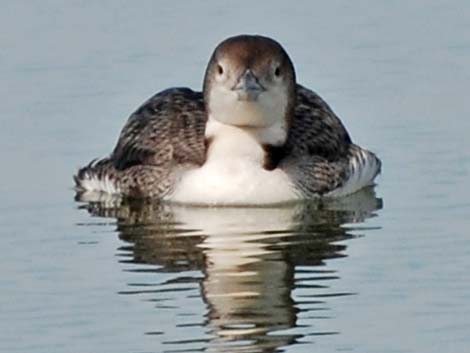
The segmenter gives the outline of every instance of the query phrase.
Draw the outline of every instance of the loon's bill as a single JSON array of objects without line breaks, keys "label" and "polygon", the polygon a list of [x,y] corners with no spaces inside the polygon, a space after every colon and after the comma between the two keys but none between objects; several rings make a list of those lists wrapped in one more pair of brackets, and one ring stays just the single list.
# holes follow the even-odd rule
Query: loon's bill
[{"label": "loon's bill", "polygon": [[228,205],[266,205],[322,197],[339,197],[353,193],[366,186],[371,185],[381,169],[381,162],[375,154],[354,144],[342,123],[329,106],[314,92],[296,83],[295,69],[288,55],[279,43],[267,37],[251,35],[230,37],[217,46],[207,66],[202,92],[196,92],[188,88],[172,88],[156,94],[133,113],[123,128],[117,144],[110,156],[89,163],[74,176],[78,193],[101,192],[135,198],[150,198],[190,204]]}]

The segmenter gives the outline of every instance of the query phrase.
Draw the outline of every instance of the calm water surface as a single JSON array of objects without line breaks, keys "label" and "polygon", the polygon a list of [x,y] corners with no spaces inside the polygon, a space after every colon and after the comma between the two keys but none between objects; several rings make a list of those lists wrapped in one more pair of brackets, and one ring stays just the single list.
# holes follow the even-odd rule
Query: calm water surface
[{"label": "calm water surface", "polygon": [[[3,2],[0,14],[1,176],[0,230],[2,251],[0,259],[0,352],[387,352],[467,352],[470,346],[470,137],[470,5],[465,1],[435,1],[332,1],[322,5],[311,2],[231,2],[123,2],[43,1]],[[296,65],[299,81],[320,93],[340,116],[356,142],[378,153],[385,165],[377,186],[333,203],[309,203],[273,208],[202,208],[136,203],[117,204],[114,200],[75,200],[71,176],[78,166],[110,151],[127,116],[154,92],[176,84],[199,88],[206,62],[214,46],[226,36],[244,32],[268,34],[283,43]]]}]

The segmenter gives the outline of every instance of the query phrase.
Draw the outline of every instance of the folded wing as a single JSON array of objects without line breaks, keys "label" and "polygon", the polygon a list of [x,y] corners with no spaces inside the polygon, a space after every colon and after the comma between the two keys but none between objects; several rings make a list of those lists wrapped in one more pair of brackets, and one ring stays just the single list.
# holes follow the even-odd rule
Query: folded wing
[{"label": "folded wing", "polygon": [[204,132],[207,119],[201,93],[185,88],[173,88],[160,92],[151,98],[132,114],[123,128],[116,146],[110,156],[101,160],[93,161],[88,165],[80,169],[74,177],[77,190],[82,191],[91,191],[115,193],[138,197],[154,197],[159,198],[165,195],[174,184],[177,170],[186,167],[204,164],[206,152]]},{"label": "folded wing", "polygon": [[173,88],[159,93],[151,98],[132,114],[121,132],[117,145],[112,153],[111,158],[116,168],[122,170],[135,165],[148,165],[159,166],[173,162],[180,164],[202,164],[205,159],[205,144],[204,133],[207,119],[201,93],[185,88]]},{"label": "folded wing", "polygon": [[307,197],[318,195],[340,196],[354,192],[371,183],[380,170],[380,160],[372,153],[354,144],[341,121],[327,104],[314,92],[304,87],[297,85],[297,102],[295,110],[295,115],[291,124],[284,152],[284,157],[280,162],[279,167],[285,171],[298,189]]}]

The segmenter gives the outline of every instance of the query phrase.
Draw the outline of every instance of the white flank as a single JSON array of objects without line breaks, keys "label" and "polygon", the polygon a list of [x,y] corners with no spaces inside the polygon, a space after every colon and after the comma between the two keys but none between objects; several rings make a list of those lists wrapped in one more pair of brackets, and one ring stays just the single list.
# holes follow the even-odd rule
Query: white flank
[{"label": "white flank", "polygon": [[119,187],[107,176],[100,178],[96,175],[91,173],[86,172],[83,178],[79,180],[80,187],[86,191],[103,192],[110,194],[116,194],[120,193]]},{"label": "white flank", "polygon": [[357,149],[354,154],[349,163],[350,173],[348,180],[344,183],[342,187],[336,189],[326,194],[325,197],[340,197],[354,193],[367,186],[372,185],[374,179],[380,171],[380,163],[376,157],[372,153],[357,146],[355,146]]}]

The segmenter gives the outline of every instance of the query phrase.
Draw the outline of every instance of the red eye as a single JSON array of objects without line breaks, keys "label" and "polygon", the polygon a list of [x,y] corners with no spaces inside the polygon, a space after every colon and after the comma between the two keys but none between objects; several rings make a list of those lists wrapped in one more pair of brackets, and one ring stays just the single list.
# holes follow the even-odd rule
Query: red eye
[{"label": "red eye", "polygon": [[275,76],[278,77],[280,76],[281,72],[280,67],[277,67],[274,72]]},{"label": "red eye", "polygon": [[224,71],[222,66],[220,65],[218,65],[217,68],[219,75],[222,75]]}]

